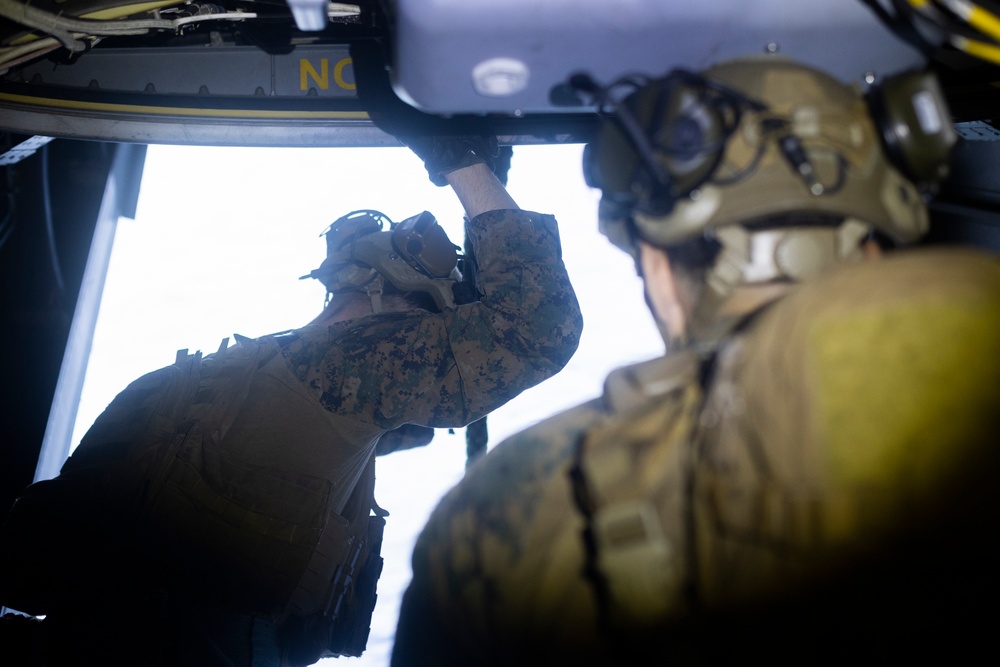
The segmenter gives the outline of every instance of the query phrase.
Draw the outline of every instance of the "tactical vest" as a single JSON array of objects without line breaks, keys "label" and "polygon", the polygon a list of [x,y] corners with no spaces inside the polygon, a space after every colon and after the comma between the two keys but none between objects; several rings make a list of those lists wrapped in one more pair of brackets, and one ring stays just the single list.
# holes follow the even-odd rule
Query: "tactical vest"
[{"label": "tactical vest", "polygon": [[574,460],[576,506],[587,522],[587,578],[610,636],[633,637],[696,613],[728,613],[749,605],[785,604],[788,599],[820,588],[832,597],[850,580],[835,579],[844,568],[883,567],[914,543],[930,544],[941,526],[983,513],[997,459],[996,434],[1000,424],[1000,356],[995,338],[1000,322],[1000,265],[992,258],[950,250],[903,255],[846,269],[805,285],[756,316],[707,356],[690,351],[615,371],[608,379],[604,398],[613,413],[585,431]]},{"label": "tactical vest", "polygon": [[[414,579],[403,602],[393,664],[483,665],[571,663],[584,660],[621,664],[724,664],[751,656],[784,664],[831,653],[851,661],[879,642],[889,657],[905,644],[919,650],[947,616],[989,622],[974,602],[995,578],[994,552],[986,547],[998,506],[1000,407],[1000,262],[991,257],[956,251],[902,255],[850,267],[798,287],[710,350],[693,349],[615,371],[607,379],[604,396],[548,419],[495,448],[439,505],[414,550]],[[971,635],[963,624],[958,634],[946,636],[949,653]]]},{"label": "tactical vest", "polygon": [[[306,645],[302,665],[326,655],[359,655],[365,646],[381,559],[379,553],[385,513],[374,502],[374,445],[381,432],[377,427],[345,425],[345,418],[326,411],[292,376],[280,352],[281,337],[245,339],[206,358],[180,351],[176,363],[135,380],[102,413],[56,479],[32,485],[14,507],[4,541],[31,550],[40,523],[69,540],[57,554],[21,554],[21,577],[32,560],[72,559],[76,550],[90,567],[72,570],[62,583],[25,581],[11,603],[26,611],[45,614],[75,592],[135,584],[127,580],[140,575],[151,588],[162,587],[186,597],[239,610],[268,614]],[[262,373],[277,375],[288,396],[273,396],[279,406],[284,399],[310,406],[297,412],[293,431],[285,436],[314,447],[337,447],[346,434],[368,439],[350,444],[358,450],[356,469],[339,485],[329,478],[248,463],[228,434],[235,424],[254,421],[255,414],[241,414],[255,378]],[[55,567],[40,567],[37,576],[44,580]]]}]

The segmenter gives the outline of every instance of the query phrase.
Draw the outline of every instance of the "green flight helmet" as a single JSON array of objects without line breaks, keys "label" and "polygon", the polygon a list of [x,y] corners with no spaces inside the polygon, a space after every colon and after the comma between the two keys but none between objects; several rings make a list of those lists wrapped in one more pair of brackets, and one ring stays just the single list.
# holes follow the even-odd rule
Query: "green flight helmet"
[{"label": "green flight helmet", "polygon": [[426,211],[397,224],[377,210],[364,209],[351,212],[337,219],[322,234],[327,242],[327,257],[319,267],[303,278],[314,278],[323,283],[330,296],[356,290],[371,297],[374,312],[381,312],[381,297],[386,281],[401,292],[420,292],[430,296],[439,310],[456,307],[455,287],[462,282],[458,247],[452,243],[433,215]]},{"label": "green flight helmet", "polygon": [[635,235],[658,247],[680,244],[703,235],[718,237],[718,229],[739,225],[753,229],[774,224],[838,224],[846,219],[871,227],[898,243],[912,243],[928,231],[928,215],[923,195],[947,175],[948,155],[957,138],[941,90],[932,74],[914,71],[891,77],[866,93],[815,69],[774,54],[722,62],[699,74],[677,70],[660,79],[646,80],[620,102],[585,153],[584,170],[588,183],[603,190],[599,214],[601,230],[618,246],[634,254]]}]

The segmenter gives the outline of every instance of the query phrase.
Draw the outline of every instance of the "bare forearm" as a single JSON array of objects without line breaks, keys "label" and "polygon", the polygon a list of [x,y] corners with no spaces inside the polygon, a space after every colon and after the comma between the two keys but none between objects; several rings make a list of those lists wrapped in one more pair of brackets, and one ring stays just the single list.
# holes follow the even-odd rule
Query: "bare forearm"
[{"label": "bare forearm", "polygon": [[495,210],[510,209],[518,209],[518,206],[492,171],[484,164],[476,164],[447,173],[444,177],[455,192],[470,219],[482,213]]}]

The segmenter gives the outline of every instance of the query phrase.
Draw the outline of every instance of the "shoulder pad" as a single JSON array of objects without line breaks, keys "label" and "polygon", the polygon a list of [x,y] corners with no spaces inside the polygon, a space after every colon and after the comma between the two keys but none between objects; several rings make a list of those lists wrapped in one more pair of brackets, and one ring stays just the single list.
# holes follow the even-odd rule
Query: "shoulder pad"
[{"label": "shoulder pad", "polygon": [[694,349],[685,351],[623,367],[611,372],[605,382],[605,400],[614,412],[623,412],[699,381],[700,357]]}]

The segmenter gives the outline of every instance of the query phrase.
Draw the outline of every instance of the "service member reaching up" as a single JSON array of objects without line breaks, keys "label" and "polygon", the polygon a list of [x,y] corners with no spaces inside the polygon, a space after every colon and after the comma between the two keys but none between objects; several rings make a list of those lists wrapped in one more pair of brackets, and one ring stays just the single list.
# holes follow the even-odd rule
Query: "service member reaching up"
[{"label": "service member reaching up", "polygon": [[442,161],[425,152],[423,156],[434,183],[451,186],[467,211],[467,232],[476,263],[474,284],[463,280],[455,247],[428,212],[396,225],[376,211],[355,211],[335,221],[326,232],[327,258],[311,275],[325,283],[329,294],[322,313],[306,326],[256,339],[237,337],[237,343],[208,356],[179,354],[177,363],[134,381],[97,419],[56,479],[30,485],[13,506],[0,535],[0,603],[46,619],[3,618],[4,650],[15,653],[21,664],[182,665],[308,665],[325,656],[360,655],[365,647],[381,564],[380,547],[384,512],[373,502],[375,449],[382,437],[407,426],[444,427],[467,425],[559,371],[575,351],[582,325],[578,304],[561,259],[558,227],[553,217],[520,210],[492,170],[495,142],[440,137],[432,142],[457,160]]}]

